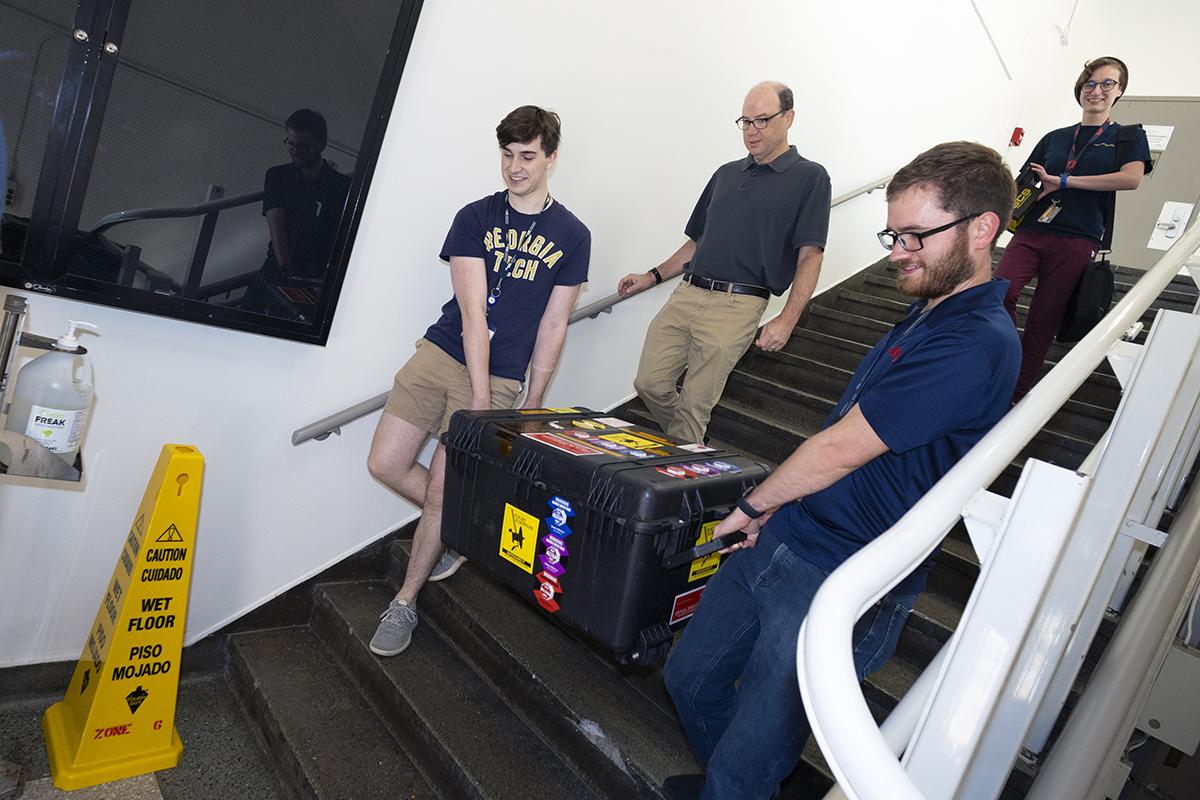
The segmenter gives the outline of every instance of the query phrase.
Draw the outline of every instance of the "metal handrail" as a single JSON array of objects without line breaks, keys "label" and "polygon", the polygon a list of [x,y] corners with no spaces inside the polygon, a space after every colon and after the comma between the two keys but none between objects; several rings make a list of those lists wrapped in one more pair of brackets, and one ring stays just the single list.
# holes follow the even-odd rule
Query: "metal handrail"
[{"label": "metal handrail", "polygon": [[1103,766],[1114,762],[1124,749],[1128,733],[1152,683],[1197,588],[1200,557],[1200,492],[1192,491],[1172,525],[1171,533],[1123,618],[1048,759],[1027,797],[1031,800],[1100,796],[1095,784],[1109,778]]},{"label": "metal handrail", "polygon": [[[300,428],[293,432],[291,439],[293,445],[299,445],[311,439],[323,441],[332,433],[340,431],[341,426],[350,423],[383,407],[387,396],[387,391]],[[581,320],[597,318],[601,313],[611,313],[613,307],[629,298],[615,292],[594,302],[574,310],[569,318],[568,324],[572,324]],[[887,176],[863,185],[832,200],[831,209],[853,199],[885,187],[895,174],[890,172]]]},{"label": "metal handrail", "polygon": [[264,192],[258,191],[205,202],[190,206],[154,208],[131,209],[115,212],[102,217],[91,231],[92,235],[98,235],[117,225],[132,221],[152,219],[183,218],[198,216],[256,202],[262,199]]},{"label": "metal handrail", "polygon": [[801,692],[813,732],[839,784],[849,797],[921,800],[922,796],[892,752],[863,699],[852,658],[852,629],[860,616],[927,558],[979,488],[990,484],[1087,378],[1112,345],[1140,317],[1200,245],[1200,225],[1193,225],[1085,338],[1075,345],[1051,372],[889,530],[851,557],[825,580],[812,603],[797,642],[797,668]]}]

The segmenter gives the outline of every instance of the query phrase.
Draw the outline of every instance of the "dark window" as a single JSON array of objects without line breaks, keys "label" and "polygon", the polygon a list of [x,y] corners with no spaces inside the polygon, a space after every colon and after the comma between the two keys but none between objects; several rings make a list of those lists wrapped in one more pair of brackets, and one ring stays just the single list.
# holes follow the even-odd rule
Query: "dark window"
[{"label": "dark window", "polygon": [[420,10],[420,1],[274,0],[249,5],[240,0],[0,0],[0,119],[8,193],[0,239],[0,282],[18,288],[320,344],[326,339],[365,195]]}]

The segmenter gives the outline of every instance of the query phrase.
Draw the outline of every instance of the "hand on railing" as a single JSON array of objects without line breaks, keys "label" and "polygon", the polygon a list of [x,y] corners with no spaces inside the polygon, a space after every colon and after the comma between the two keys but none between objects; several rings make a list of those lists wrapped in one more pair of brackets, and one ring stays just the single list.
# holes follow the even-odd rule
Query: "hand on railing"
[{"label": "hand on railing", "polygon": [[658,283],[653,275],[648,272],[643,273],[632,273],[622,277],[618,283],[617,292],[622,299],[626,299],[647,289],[651,288]]}]

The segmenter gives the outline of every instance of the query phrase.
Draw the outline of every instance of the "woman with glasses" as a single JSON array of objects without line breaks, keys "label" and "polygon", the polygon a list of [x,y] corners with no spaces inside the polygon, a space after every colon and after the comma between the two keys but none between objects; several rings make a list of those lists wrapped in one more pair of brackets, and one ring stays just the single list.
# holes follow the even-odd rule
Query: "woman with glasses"
[{"label": "woman with glasses", "polygon": [[1017,297],[1030,280],[1038,278],[1022,339],[1022,364],[1013,398],[1014,403],[1026,394],[1039,377],[1046,353],[1062,323],[1072,293],[1088,263],[1095,258],[1105,235],[1106,212],[1115,202],[1115,191],[1137,189],[1144,175],[1152,169],[1146,136],[1139,126],[1121,134],[1121,127],[1110,118],[1110,111],[1126,89],[1129,69],[1116,57],[1101,57],[1087,63],[1074,84],[1074,99],[1083,109],[1080,123],[1052,131],[1040,140],[1024,165],[1040,179],[1041,187],[1035,206],[1024,215],[994,274],[1011,282],[1004,304],[1016,322]]}]

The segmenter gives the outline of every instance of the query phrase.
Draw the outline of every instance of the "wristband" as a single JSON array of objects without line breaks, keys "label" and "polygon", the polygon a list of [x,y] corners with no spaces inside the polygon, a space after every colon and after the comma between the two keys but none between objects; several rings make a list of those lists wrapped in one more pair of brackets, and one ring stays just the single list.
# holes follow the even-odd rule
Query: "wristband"
[{"label": "wristband", "polygon": [[736,503],[736,507],[749,518],[753,520],[761,518],[765,513],[765,511],[758,510],[751,506],[746,496],[742,496]]},{"label": "wristband", "polygon": [[1067,186],[1068,173],[1065,172],[1060,175],[1060,186],[1061,190],[1066,190]]},{"label": "wristband", "polygon": [[662,283],[663,278],[657,267],[654,267],[649,270],[648,274],[650,274],[654,277],[656,286]]}]

